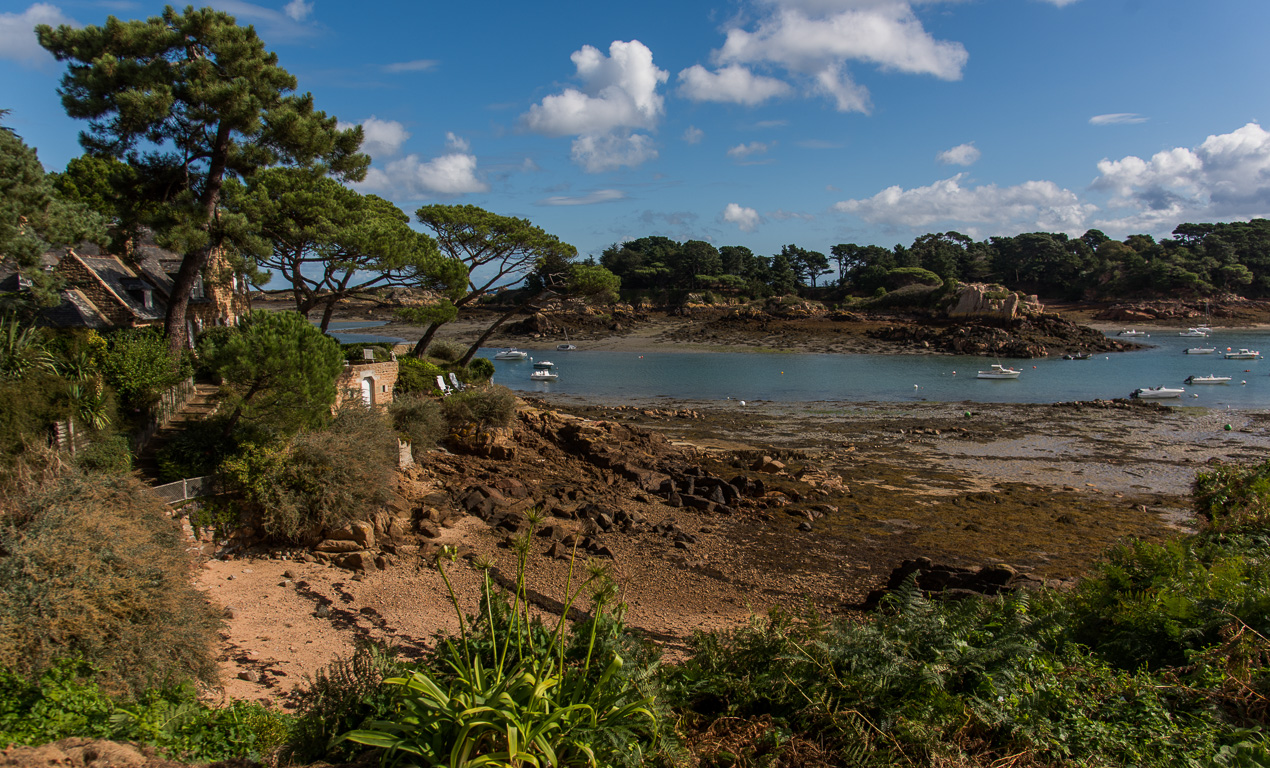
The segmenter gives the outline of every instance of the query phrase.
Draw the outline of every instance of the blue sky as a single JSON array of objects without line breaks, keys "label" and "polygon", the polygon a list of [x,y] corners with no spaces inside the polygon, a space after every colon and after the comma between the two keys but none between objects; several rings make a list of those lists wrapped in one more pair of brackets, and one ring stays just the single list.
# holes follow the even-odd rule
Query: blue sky
[{"label": "blue sky", "polygon": [[[646,0],[640,3],[466,3],[219,0],[211,4],[252,25],[323,111],[365,128],[373,172],[358,188],[391,199],[409,213],[425,202],[466,203],[525,218],[592,255],[621,240],[650,235],[744,246],[768,256],[788,242],[827,253],[838,242],[893,246],[928,232],[956,230],[976,238],[1039,231],[1167,234],[1179,223],[1270,217],[1270,133],[1260,127],[1270,106],[1270,3],[1262,0],[984,0],[909,2],[897,0]],[[162,5],[136,2],[0,2],[0,107],[11,110],[6,120],[54,171],[78,154],[79,123],[65,116],[55,91],[63,68],[34,42],[34,23],[102,24],[108,15],[138,19],[161,12]]]}]

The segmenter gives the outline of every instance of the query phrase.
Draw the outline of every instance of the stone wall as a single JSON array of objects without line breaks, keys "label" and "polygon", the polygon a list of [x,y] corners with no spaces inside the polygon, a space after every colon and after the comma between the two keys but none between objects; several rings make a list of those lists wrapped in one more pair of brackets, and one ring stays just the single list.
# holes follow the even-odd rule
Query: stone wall
[{"label": "stone wall", "polygon": [[362,381],[368,379],[372,381],[372,405],[378,406],[392,403],[395,384],[398,376],[398,364],[395,359],[387,362],[350,364],[345,366],[336,383],[337,389],[336,408],[351,399],[355,401],[363,399]]}]

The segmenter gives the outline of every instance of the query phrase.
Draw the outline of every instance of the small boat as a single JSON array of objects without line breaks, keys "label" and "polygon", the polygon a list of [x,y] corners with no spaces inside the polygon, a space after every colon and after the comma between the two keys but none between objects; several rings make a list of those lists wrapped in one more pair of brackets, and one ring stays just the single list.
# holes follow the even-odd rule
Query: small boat
[{"label": "small boat", "polygon": [[1091,359],[1091,353],[1087,352],[1080,352],[1078,353],[1071,353],[1063,355],[1061,359],[1068,360],[1086,360]]},{"label": "small boat", "polygon": [[529,356],[527,352],[511,348],[497,353],[492,357],[496,360],[515,361],[527,360]]},{"label": "small boat", "polygon": [[1228,348],[1224,355],[1224,359],[1259,359],[1261,356],[1259,351],[1250,350],[1246,348],[1241,348],[1236,351],[1232,351]]},{"label": "small boat", "polygon": [[533,381],[554,381],[558,379],[558,374],[553,371],[544,369],[538,369],[531,372],[528,378]]},{"label": "small boat", "polygon": [[1211,331],[1207,329],[1198,327],[1188,328],[1187,332],[1180,332],[1177,336],[1184,337],[1191,337],[1206,338]]},{"label": "small boat", "polygon": [[1190,384],[1225,384],[1231,381],[1233,377],[1210,375],[1206,376],[1190,376],[1185,379],[1185,383]]},{"label": "small boat", "polygon": [[558,344],[556,347],[556,351],[573,351],[577,349],[576,346],[570,343],[566,343],[562,344]]},{"label": "small boat", "polygon": [[1150,335],[1145,332],[1132,329],[1126,329],[1119,332],[1117,335],[1123,337],[1146,337]]},{"label": "small boat", "polygon": [[1000,364],[993,364],[989,370],[978,370],[977,377],[983,379],[1016,379],[1020,376],[1021,371],[1006,367]]},{"label": "small boat", "polygon": [[1161,399],[1178,398],[1186,392],[1183,388],[1156,387],[1140,388],[1135,390],[1130,394],[1130,398],[1141,399]]},{"label": "small boat", "polygon": [[1193,347],[1185,350],[1185,354],[1213,354],[1217,349],[1210,347]]},{"label": "small boat", "polygon": [[554,367],[554,363],[549,361],[534,361],[533,366],[535,370],[549,370]]}]

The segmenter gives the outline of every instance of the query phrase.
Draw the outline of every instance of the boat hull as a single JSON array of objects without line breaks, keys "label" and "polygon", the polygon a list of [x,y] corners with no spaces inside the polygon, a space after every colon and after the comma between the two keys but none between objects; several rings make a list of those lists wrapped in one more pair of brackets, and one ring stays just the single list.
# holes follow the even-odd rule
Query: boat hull
[{"label": "boat hull", "polygon": [[1136,399],[1169,399],[1180,398],[1186,390],[1160,387],[1158,388],[1146,388],[1135,390],[1129,397]]}]

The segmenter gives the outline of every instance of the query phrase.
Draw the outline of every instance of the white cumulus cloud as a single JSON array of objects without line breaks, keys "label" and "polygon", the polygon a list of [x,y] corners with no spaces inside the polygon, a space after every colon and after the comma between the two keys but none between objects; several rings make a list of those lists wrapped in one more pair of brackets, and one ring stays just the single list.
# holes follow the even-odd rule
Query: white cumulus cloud
[{"label": "white cumulus cloud", "polygon": [[1110,207],[1129,209],[1122,217],[1110,223],[1130,231],[1152,231],[1167,230],[1184,221],[1212,221],[1270,216],[1270,135],[1255,122],[1226,134],[1210,135],[1196,148],[1174,148],[1155,153],[1148,161],[1133,155],[1116,160],[1104,159],[1098,163],[1099,176],[1092,185],[1094,189],[1111,193]]},{"label": "white cumulus cloud", "polygon": [[683,140],[689,144],[696,144],[701,142],[704,137],[704,131],[694,126],[690,126],[684,131]]},{"label": "white cumulus cloud", "polygon": [[1091,117],[1088,121],[1090,125],[1098,126],[1118,124],[1136,124],[1145,122],[1149,119],[1136,113],[1110,113]]},{"label": "white cumulus cloud", "polygon": [[742,231],[747,232],[754,231],[762,219],[754,208],[744,207],[735,203],[728,203],[721,215],[722,221],[734,224]]},{"label": "white cumulus cloud", "polygon": [[651,138],[634,130],[655,128],[664,112],[664,99],[657,88],[668,80],[669,74],[655,66],[651,50],[637,40],[612,42],[608,56],[588,44],[571,55],[581,86],[547,96],[521,117],[527,129],[549,136],[575,136],[572,146],[572,160],[589,172],[599,172],[625,166],[633,166],[658,156]]},{"label": "white cumulus cloud", "polygon": [[790,85],[778,79],[754,74],[751,70],[744,66],[733,64],[712,73],[700,65],[695,65],[681,71],[678,77],[681,83],[679,93],[690,100],[735,103],[752,106],[776,97],[784,96],[793,90]]},{"label": "white cumulus cloud", "polygon": [[45,3],[34,3],[21,13],[0,13],[0,58],[14,60],[28,66],[51,65],[55,63],[53,57],[39,45],[34,29],[38,24],[48,24],[55,27],[63,24],[78,27],[77,23],[65,14],[56,6]]},{"label": "white cumulus cloud", "polygon": [[664,109],[664,98],[656,89],[668,79],[668,73],[654,65],[651,51],[639,41],[615,41],[610,45],[609,57],[588,44],[571,55],[582,89],[567,88],[561,93],[547,96],[524,116],[526,124],[533,131],[551,136],[580,135],[596,135],[618,128],[650,128],[655,126]]},{"label": "white cumulus cloud", "polygon": [[[387,120],[380,120],[373,116],[368,118],[360,124],[363,131],[363,139],[362,150],[375,159],[394,156],[404,143],[410,136],[401,122]],[[343,131],[357,124],[340,122],[336,126]]]},{"label": "white cumulus cloud", "polygon": [[939,153],[936,157],[940,163],[947,165],[969,166],[978,161],[982,155],[972,142],[959,145]]},{"label": "white cumulus cloud", "polygon": [[618,135],[608,134],[599,136],[585,135],[579,137],[572,142],[571,156],[574,162],[591,174],[616,169],[624,166],[632,168],[657,157],[658,153],[652,141],[648,136],[641,134]]},{"label": "white cumulus cloud", "polygon": [[395,200],[429,197],[452,197],[487,191],[489,186],[477,174],[477,157],[467,152],[467,143],[452,134],[447,134],[449,152],[426,161],[415,153],[397,159],[381,167],[370,168],[364,181],[352,185],[360,191],[378,193]]},{"label": "white cumulus cloud", "polygon": [[752,30],[737,25],[727,30],[724,45],[713,54],[716,62],[724,66],[777,66],[806,81],[809,92],[829,97],[840,112],[870,112],[871,104],[868,90],[854,81],[846,66],[851,62],[870,64],[887,71],[934,76],[946,80],[959,80],[969,55],[961,43],[936,40],[926,31],[909,3],[902,0],[841,0],[835,3],[783,0],[769,3],[771,11],[760,18]]},{"label": "white cumulus cloud", "polygon": [[312,11],[314,6],[313,2],[307,2],[304,0],[292,0],[284,6],[284,13],[290,18],[295,21],[300,22],[304,21]]},{"label": "white cumulus cloud", "polygon": [[435,68],[440,63],[436,60],[428,59],[417,59],[409,61],[392,63],[384,66],[383,71],[390,73],[395,73],[425,71]]},{"label": "white cumulus cloud", "polygon": [[1079,234],[1086,229],[1085,222],[1096,206],[1082,202],[1076,194],[1049,181],[1030,181],[1007,187],[992,185],[962,185],[966,175],[959,174],[927,186],[908,189],[892,186],[869,198],[841,201],[834,206],[837,211],[853,214],[871,223],[918,228],[927,228],[939,223],[948,223],[964,230],[969,229],[968,224],[981,224],[998,231],[1055,231]]},{"label": "white cumulus cloud", "polygon": [[744,143],[733,147],[727,150],[727,155],[737,160],[743,160],[753,155],[766,153],[770,146],[762,142],[756,142]]}]

